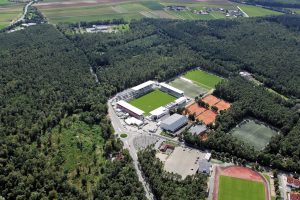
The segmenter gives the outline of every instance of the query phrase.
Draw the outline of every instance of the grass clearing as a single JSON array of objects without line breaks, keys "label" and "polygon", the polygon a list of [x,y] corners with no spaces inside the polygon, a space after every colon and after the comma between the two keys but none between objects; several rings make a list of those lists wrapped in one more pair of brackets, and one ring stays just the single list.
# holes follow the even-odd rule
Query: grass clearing
[{"label": "grass clearing", "polygon": [[231,131],[232,135],[236,137],[242,141],[248,144],[253,146],[256,150],[262,150],[269,142],[271,138],[277,134],[277,132],[264,124],[253,120],[245,120],[241,123]]},{"label": "grass clearing", "polygon": [[265,189],[263,183],[249,180],[225,176],[220,176],[219,185],[218,200],[242,200],[240,199],[247,200],[265,200]]},{"label": "grass clearing", "polygon": [[153,110],[161,106],[163,106],[175,100],[177,98],[159,90],[155,90],[147,94],[136,99],[127,102],[134,106],[144,111],[146,113],[144,114],[148,114]]},{"label": "grass clearing", "polygon": [[[51,130],[51,134],[45,134],[42,138],[42,143],[53,146],[51,147],[56,150],[49,152],[50,162],[53,162],[53,165],[61,166],[64,171],[66,172],[71,184],[78,188],[82,188],[82,178],[87,179],[87,190],[89,194],[92,194],[92,189],[101,177],[101,173],[99,173],[99,167],[105,165],[106,160],[103,156],[103,152],[104,140],[101,135],[101,127],[98,125],[89,125],[84,122],[79,120],[77,115],[62,120],[61,123]],[[80,176],[77,175],[77,170],[80,170]]]},{"label": "grass clearing", "polygon": [[265,16],[268,15],[277,15],[284,14],[276,11],[275,11],[259,7],[255,6],[248,5],[244,5],[240,4],[239,7],[251,17]]},{"label": "grass clearing", "polygon": [[208,90],[213,89],[222,79],[222,78],[210,73],[200,70],[193,70],[188,72],[183,76],[186,78],[193,81],[195,83],[201,87],[203,87]]},{"label": "grass clearing", "polygon": [[190,83],[179,78],[176,78],[176,79],[168,83],[169,84],[172,86],[181,90],[184,91],[185,95],[191,98],[193,98],[200,95],[200,94],[207,93],[208,91],[208,90],[195,84],[191,83]]}]

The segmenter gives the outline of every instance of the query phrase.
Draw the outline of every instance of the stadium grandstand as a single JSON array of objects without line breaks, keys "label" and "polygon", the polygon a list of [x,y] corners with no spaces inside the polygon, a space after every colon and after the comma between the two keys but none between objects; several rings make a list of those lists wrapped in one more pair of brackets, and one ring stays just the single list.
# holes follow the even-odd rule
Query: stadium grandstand
[{"label": "stadium grandstand", "polygon": [[138,119],[142,120],[144,117],[143,115],[144,113],[145,112],[135,107],[123,100],[121,100],[117,102],[117,108],[118,108],[126,112],[130,115]]},{"label": "stadium grandstand", "polygon": [[165,83],[160,83],[160,90],[169,94],[178,98],[181,97],[185,96],[184,95],[184,92],[180,90]]}]

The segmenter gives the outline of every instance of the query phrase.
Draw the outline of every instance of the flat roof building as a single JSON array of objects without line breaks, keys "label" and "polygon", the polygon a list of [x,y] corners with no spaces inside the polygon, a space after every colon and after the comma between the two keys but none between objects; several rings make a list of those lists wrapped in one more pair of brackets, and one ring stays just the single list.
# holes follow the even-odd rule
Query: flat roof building
[{"label": "flat roof building", "polygon": [[143,119],[143,117],[144,111],[141,110],[124,101],[125,100],[122,100],[117,102],[117,108],[118,108],[126,112],[130,115],[138,119]]},{"label": "flat roof building", "polygon": [[203,159],[204,160],[200,160],[199,163],[198,173],[203,173],[210,174],[210,171],[211,165],[207,160]]},{"label": "flat roof building", "polygon": [[152,87],[155,82],[150,80],[150,81],[145,82],[141,84],[131,88],[133,90],[138,91],[148,87]]},{"label": "flat roof building", "polygon": [[205,132],[207,131],[207,127],[204,125],[196,125],[192,126],[189,130],[189,132],[193,135],[200,135]]},{"label": "flat roof building", "polygon": [[161,127],[162,129],[170,132],[173,133],[175,132],[184,126],[188,123],[188,118],[186,116],[180,115],[176,113],[175,113],[161,122]]},{"label": "flat roof building", "polygon": [[169,112],[167,108],[166,110],[166,108],[162,106],[150,112],[151,118],[152,120],[156,120],[159,119],[165,115]]}]

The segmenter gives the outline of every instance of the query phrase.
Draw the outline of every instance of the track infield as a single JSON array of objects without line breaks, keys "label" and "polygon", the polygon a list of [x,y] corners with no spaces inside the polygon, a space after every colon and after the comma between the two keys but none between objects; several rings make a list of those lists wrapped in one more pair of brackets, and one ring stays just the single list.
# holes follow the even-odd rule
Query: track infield
[{"label": "track infield", "polygon": [[225,176],[221,176],[219,182],[219,187],[218,200],[242,200],[240,199],[247,200],[265,200],[265,197],[264,186],[262,182],[258,182],[249,180]]},{"label": "track infield", "polygon": [[155,109],[161,106],[167,105],[169,103],[177,99],[177,98],[168,94],[157,89],[147,94],[136,99],[134,99],[128,102],[130,104],[144,111],[146,115],[148,114]]},{"label": "track infield", "polygon": [[213,195],[213,200],[242,200],[240,199],[247,200],[270,200],[270,190],[269,185],[266,179],[262,175],[257,172],[245,167],[235,166],[230,166],[228,167],[216,167],[215,170],[214,188]]}]

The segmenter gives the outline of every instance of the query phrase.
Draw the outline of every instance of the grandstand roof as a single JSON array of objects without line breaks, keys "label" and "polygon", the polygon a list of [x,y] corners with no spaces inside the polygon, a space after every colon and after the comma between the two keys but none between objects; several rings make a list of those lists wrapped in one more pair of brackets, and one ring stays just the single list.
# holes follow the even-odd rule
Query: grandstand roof
[{"label": "grandstand roof", "polygon": [[169,85],[165,83],[160,83],[161,86],[173,91],[180,94],[184,94],[184,92],[183,91]]},{"label": "grandstand roof", "polygon": [[150,112],[151,115],[154,115],[159,116],[164,113],[167,109],[161,106],[161,107],[158,108]]},{"label": "grandstand roof", "polygon": [[177,104],[181,104],[186,102],[187,98],[185,97],[181,97],[175,100],[176,105]]},{"label": "grandstand roof", "polygon": [[123,100],[119,101],[118,100],[117,104],[125,108],[138,115],[143,115],[144,113],[145,112],[135,107],[128,103]]},{"label": "grandstand roof", "polygon": [[136,91],[137,91],[141,89],[151,85],[155,83],[156,82],[149,80],[151,81],[148,81],[134,87],[131,88]]}]

